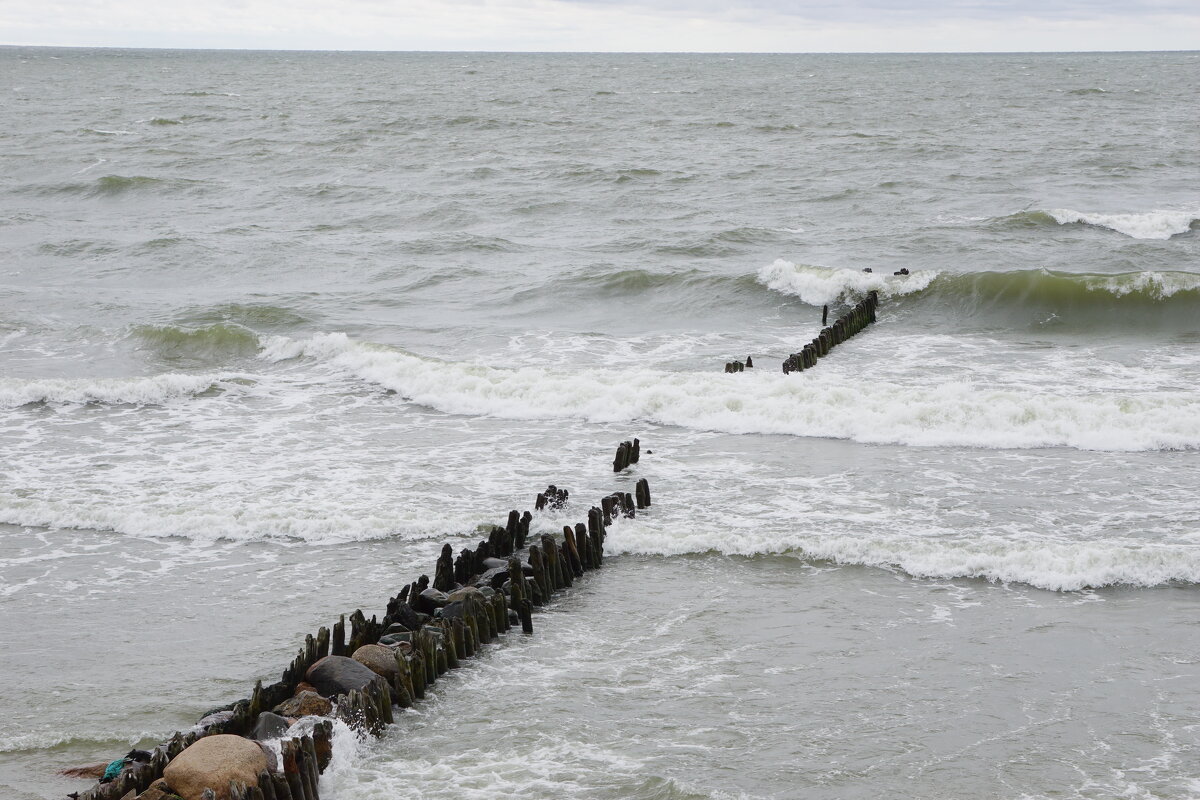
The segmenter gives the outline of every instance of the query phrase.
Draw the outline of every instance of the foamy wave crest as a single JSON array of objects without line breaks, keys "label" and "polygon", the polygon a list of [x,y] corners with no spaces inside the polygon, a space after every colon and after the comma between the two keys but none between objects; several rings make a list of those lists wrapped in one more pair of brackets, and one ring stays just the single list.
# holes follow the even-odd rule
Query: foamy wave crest
[{"label": "foamy wave crest", "polygon": [[1167,240],[1173,236],[1193,230],[1200,221],[1195,211],[1180,211],[1156,210],[1142,213],[1112,214],[1081,212],[1068,209],[1052,209],[1047,212],[1060,224],[1083,224],[1106,228],[1136,239],[1157,240]]},{"label": "foamy wave crest", "polygon": [[880,381],[863,381],[834,372],[805,374],[798,381],[767,370],[735,375],[635,369],[552,370],[540,367],[504,368],[427,359],[382,346],[358,344],[342,334],[329,334],[302,341],[279,338],[267,342],[263,355],[273,360],[302,357],[321,359],[360,378],[392,390],[412,402],[449,413],[520,419],[578,418],[591,422],[639,421],[738,434],[783,434],[922,446],[972,446],[993,448],[1072,447],[1083,449],[1127,451],[1200,448],[1200,396],[1188,391],[1070,395],[982,388],[963,382],[930,383],[916,386]]},{"label": "foamy wave crest", "polygon": [[939,273],[935,271],[918,271],[908,275],[898,276],[882,273],[868,273],[856,270],[796,264],[782,259],[778,259],[771,264],[762,268],[758,274],[758,281],[774,291],[797,296],[810,305],[831,304],[862,296],[871,291],[876,291],[885,296],[896,296],[914,293],[926,289]]},{"label": "foamy wave crest", "polygon": [[805,558],[847,564],[899,569],[911,576],[925,578],[981,578],[993,581],[1023,583],[1052,591],[1070,591],[1114,585],[1149,587],[1175,582],[1200,584],[1200,549],[1191,546],[1108,542],[1020,541],[993,536],[956,540],[861,536],[790,536],[783,540],[764,540],[761,533],[696,531],[681,535],[674,531],[669,536],[640,525],[615,526],[609,544],[615,552],[673,556],[687,553],[718,552],[731,555],[794,554]]},{"label": "foamy wave crest", "polygon": [[68,404],[159,404],[174,399],[197,395],[212,391],[229,391],[244,387],[249,379],[238,377],[166,373],[152,376],[118,379],[0,379],[0,407],[13,408],[32,403]]}]

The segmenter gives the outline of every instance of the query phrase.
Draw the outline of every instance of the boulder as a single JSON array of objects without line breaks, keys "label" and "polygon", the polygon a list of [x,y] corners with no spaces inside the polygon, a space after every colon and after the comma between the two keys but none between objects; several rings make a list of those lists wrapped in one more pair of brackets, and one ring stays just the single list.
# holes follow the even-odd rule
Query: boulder
[{"label": "boulder", "polygon": [[488,557],[483,560],[482,565],[485,570],[499,569],[502,568],[506,570],[508,565],[507,560],[493,557]]},{"label": "boulder", "polygon": [[258,774],[267,769],[267,760],[257,742],[234,735],[220,734],[200,739],[188,747],[166,766],[162,778],[184,800],[200,800],[202,792],[207,788],[212,789],[218,800],[229,800],[229,784],[233,779],[251,786],[258,786]]},{"label": "boulder", "polygon": [[257,743],[262,751],[267,762],[267,771],[272,773],[281,771],[277,755],[274,749],[265,742],[259,740]]},{"label": "boulder", "polygon": [[413,603],[413,609],[419,613],[432,614],[435,609],[447,603],[448,599],[446,593],[431,587],[424,590],[419,594]]},{"label": "boulder", "polygon": [[379,639],[379,644],[387,646],[395,646],[401,643],[407,643],[412,641],[412,632],[404,631],[406,632],[395,632],[387,633]]},{"label": "boulder", "polygon": [[438,609],[436,613],[439,618],[447,619],[462,618],[464,615],[464,603],[461,601],[456,601]]},{"label": "boulder", "polygon": [[489,569],[477,578],[477,585],[482,586],[486,586],[493,589],[502,587],[509,577],[508,566]]},{"label": "boulder", "polygon": [[261,741],[278,738],[284,734],[290,726],[287,720],[283,716],[266,711],[259,714],[252,733],[251,738]]},{"label": "boulder", "polygon": [[66,777],[85,779],[89,779],[98,781],[104,774],[109,762],[102,762],[92,764],[63,768],[58,773]]},{"label": "boulder", "polygon": [[305,691],[276,706],[273,712],[283,717],[298,718],[311,715],[320,716],[328,716],[332,714],[332,706],[331,702],[314,691]]},{"label": "boulder", "polygon": [[482,599],[482,593],[478,588],[467,586],[455,590],[448,595],[448,599],[450,603],[463,601],[472,596]]},{"label": "boulder", "polygon": [[374,682],[382,682],[381,678],[365,666],[352,658],[341,656],[328,656],[318,661],[310,667],[306,675],[308,682],[314,685],[322,696],[331,698],[341,694],[345,694],[352,690],[362,690]]},{"label": "boulder", "polygon": [[207,713],[197,723],[195,727],[199,729],[206,729],[213,726],[228,723],[234,716],[233,710],[218,710]]},{"label": "boulder", "polygon": [[391,684],[399,671],[393,650],[386,646],[378,644],[367,644],[358,648],[352,656],[355,661],[365,666],[377,675],[381,676]]},{"label": "boulder", "polygon": [[311,684],[305,681],[300,681],[297,686],[292,696],[297,696],[305,692],[311,692],[316,693],[316,688]]},{"label": "boulder", "polygon": [[137,800],[181,800],[178,795],[174,793],[164,781],[160,780],[154,783],[143,792],[137,796]]},{"label": "boulder", "polygon": [[394,650],[398,650],[402,653],[411,653],[414,649],[411,641],[407,639],[402,640],[397,638],[398,635],[391,635],[381,640],[380,644]]},{"label": "boulder", "polygon": [[383,633],[383,635],[399,634],[404,633],[409,633],[419,628],[420,626],[414,622],[415,627],[409,627],[402,623],[392,623]]},{"label": "boulder", "polygon": [[389,627],[388,632],[397,624],[401,626],[406,630],[416,630],[422,624],[418,614],[408,603],[400,602],[393,607],[389,609],[390,616],[394,620],[393,625]]}]

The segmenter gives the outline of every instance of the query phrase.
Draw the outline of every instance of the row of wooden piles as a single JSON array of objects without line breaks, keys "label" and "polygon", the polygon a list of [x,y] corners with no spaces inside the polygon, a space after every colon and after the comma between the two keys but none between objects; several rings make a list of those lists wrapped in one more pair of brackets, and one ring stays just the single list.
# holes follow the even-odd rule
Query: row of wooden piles
[{"label": "row of wooden piles", "polygon": [[[255,785],[239,782],[231,782],[229,789],[229,800],[301,800],[305,798],[319,800],[318,787],[320,774],[325,770],[331,759],[332,723],[326,720],[318,725],[326,726],[321,739],[324,744],[324,751],[318,748],[316,735],[294,738],[281,742],[282,763],[278,772],[261,771]],[[206,788],[205,793],[211,793],[211,797],[202,796],[202,800],[218,800],[217,792]]]},{"label": "row of wooden piles", "polygon": [[754,366],[752,356],[747,356],[745,362],[739,361],[726,362],[724,372],[728,374],[743,372],[747,369],[752,369]]},{"label": "row of wooden piles", "polygon": [[[358,610],[309,636],[278,682],[265,686],[259,680],[250,697],[208,713],[190,732],[177,733],[151,751],[150,762],[129,764],[117,779],[74,795],[79,800],[127,800],[161,784],[164,768],[186,748],[205,737],[222,733],[251,738],[259,717],[303,692],[313,666],[328,656],[353,656],[366,645],[381,644],[390,648],[396,662],[389,678],[332,697],[333,716],[358,730],[378,735],[394,720],[393,705],[406,708],[423,699],[433,682],[518,624],[526,635],[533,633],[532,612],[588,572],[602,566],[607,527],[620,517],[630,518],[651,505],[649,485],[645,478],[638,480],[634,494],[613,492],[587,511],[587,522],[564,526],[561,538],[546,534],[530,536],[531,512],[511,511],[504,526],[494,526],[476,547],[454,550],[450,543],[443,546],[431,579],[423,574],[389,599],[382,620]],[[306,735],[282,741],[283,762],[253,782],[235,783],[213,790],[215,800],[319,800],[318,780],[331,759],[332,721],[320,718]],[[537,496],[536,509],[562,509],[570,493],[553,485]],[[635,439],[620,444],[616,463],[623,469],[638,461],[641,443]]]},{"label": "row of wooden piles", "polygon": [[616,451],[613,464],[613,469],[614,473],[618,473],[639,462],[640,456],[640,440],[635,438],[631,441],[625,441],[619,444]]},{"label": "row of wooden piles", "polygon": [[805,345],[800,352],[793,353],[783,362],[782,369],[785,374],[809,369],[817,365],[819,359],[829,354],[832,348],[844,342],[876,321],[876,311],[878,303],[877,292],[871,291],[865,298],[836,320],[833,324],[826,327],[810,343]]}]

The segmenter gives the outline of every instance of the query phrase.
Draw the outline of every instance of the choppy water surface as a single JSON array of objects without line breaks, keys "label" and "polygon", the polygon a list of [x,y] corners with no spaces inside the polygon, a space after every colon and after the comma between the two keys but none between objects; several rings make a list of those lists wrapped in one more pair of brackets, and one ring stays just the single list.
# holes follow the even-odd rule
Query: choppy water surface
[{"label": "choppy water surface", "polygon": [[[610,565],[540,617],[538,632],[439,682],[437,696],[378,743],[342,742],[324,793],[338,800],[385,798],[1195,797],[1200,791],[1200,500],[1200,138],[1196,54],[981,56],[631,56],[156,52],[0,48],[0,687],[0,786],[14,798],[58,797],[78,786],[53,772],[168,733],[280,671],[305,633],[360,605],[369,611],[430,564],[443,540],[467,544],[550,481],[570,488],[577,504],[545,530],[582,516],[585,501],[646,475],[656,495],[654,512],[613,528]],[[881,294],[880,322],[807,373],[782,376],[778,364],[818,330],[822,304],[835,311],[873,289]],[[615,443],[637,434],[651,451],[629,477],[608,471]],[[723,362],[750,354],[757,369],[725,376]]]}]

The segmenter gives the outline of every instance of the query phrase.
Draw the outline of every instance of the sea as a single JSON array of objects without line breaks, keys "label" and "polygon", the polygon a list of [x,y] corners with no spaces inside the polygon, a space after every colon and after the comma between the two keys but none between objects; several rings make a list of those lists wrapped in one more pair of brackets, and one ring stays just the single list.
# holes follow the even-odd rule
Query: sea
[{"label": "sea", "polygon": [[[185,51],[0,47],[0,796],[14,800],[60,798],[87,785],[57,772],[152,744],[278,676],[309,633],[360,607],[369,615],[432,565],[443,542],[466,548],[551,483],[571,492],[566,508],[535,517],[537,533],[582,520],[602,495],[649,480],[653,507],[609,529],[606,564],[534,616],[535,636],[514,634],[450,675],[378,740],[341,732],[320,792],[328,800],[710,800],[930,798],[1198,798],[1200,783],[1200,53],[933,55],[545,54]],[[873,290],[879,320],[808,370],[785,375],[780,365],[832,319]],[[641,462],[614,475],[616,445],[638,436]],[[750,356],[754,368],[727,375],[724,364]]]}]

